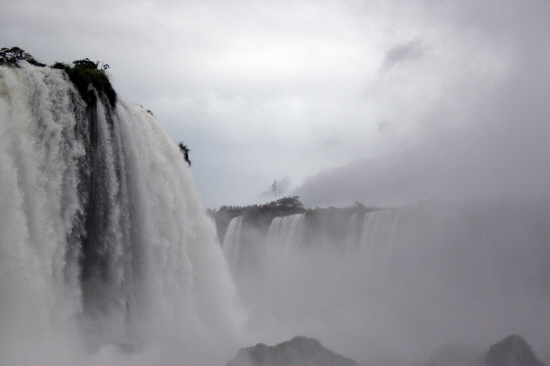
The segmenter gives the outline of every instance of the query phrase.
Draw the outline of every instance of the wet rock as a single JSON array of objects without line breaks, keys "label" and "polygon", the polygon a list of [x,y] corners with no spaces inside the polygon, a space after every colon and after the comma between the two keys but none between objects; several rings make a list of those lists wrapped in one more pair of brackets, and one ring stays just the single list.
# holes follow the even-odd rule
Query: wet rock
[{"label": "wet rock", "polygon": [[531,348],[521,336],[515,335],[511,335],[490,347],[490,348],[485,357],[486,366],[545,366],[542,362],[538,360]]},{"label": "wet rock", "polygon": [[240,349],[235,359],[228,362],[226,366],[358,366],[355,361],[337,354],[323,347],[321,343],[315,339],[298,336],[289,341],[281,343],[275,346],[268,346],[264,344],[259,344],[253,347]]}]

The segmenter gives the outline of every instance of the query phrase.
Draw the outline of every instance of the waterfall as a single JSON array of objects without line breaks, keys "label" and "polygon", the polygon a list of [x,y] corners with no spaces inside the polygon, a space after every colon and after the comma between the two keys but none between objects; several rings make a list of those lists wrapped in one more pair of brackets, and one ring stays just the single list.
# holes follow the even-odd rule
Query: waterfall
[{"label": "waterfall", "polygon": [[277,288],[284,287],[291,276],[288,269],[291,268],[295,258],[298,254],[299,247],[302,244],[304,231],[304,214],[295,214],[287,216],[274,218],[269,228],[265,249],[264,266],[264,277],[268,286],[273,286]]},{"label": "waterfall", "polygon": [[394,231],[395,216],[397,215],[396,210],[384,210],[367,213],[364,219],[362,231],[359,244],[360,258],[364,261],[367,269],[385,262],[384,257],[388,255],[392,242],[391,238]]},{"label": "waterfall", "polygon": [[241,246],[241,231],[243,220],[243,215],[232,218],[227,229],[223,243],[223,251],[225,259],[231,271],[235,275],[238,269],[239,265],[239,254]]},{"label": "waterfall", "polygon": [[[249,294],[259,297],[247,300],[263,307],[251,309],[259,314],[268,313],[282,323],[289,334],[309,334],[339,346],[342,352],[358,360],[376,355],[409,358],[413,355],[422,358],[439,345],[450,342],[486,344],[513,333],[525,335],[537,349],[544,350],[550,340],[546,329],[550,318],[550,200],[544,198],[539,200],[504,200],[451,203],[425,202],[406,207],[361,213],[348,210],[328,209],[272,219],[265,241],[255,244],[265,247],[261,267],[247,276],[263,278],[255,292],[248,288]],[[264,315],[257,315],[258,328],[273,327]],[[242,226],[240,235],[245,236],[250,227]],[[240,255],[249,250],[241,247]]]},{"label": "waterfall", "polygon": [[349,219],[349,223],[346,230],[345,239],[344,251],[347,256],[354,256],[358,254],[359,244],[360,240],[363,229],[363,216],[356,212],[354,212]]},{"label": "waterfall", "polygon": [[107,363],[131,364],[140,355],[140,362],[159,364],[220,362],[229,358],[221,350],[233,352],[240,324],[234,289],[215,238],[215,229],[202,207],[191,172],[175,145],[153,117],[144,109],[120,99],[113,108],[100,93],[94,92],[95,97],[85,102],[62,71],[19,62],[18,67],[0,66],[0,337],[1,364],[77,365]]}]

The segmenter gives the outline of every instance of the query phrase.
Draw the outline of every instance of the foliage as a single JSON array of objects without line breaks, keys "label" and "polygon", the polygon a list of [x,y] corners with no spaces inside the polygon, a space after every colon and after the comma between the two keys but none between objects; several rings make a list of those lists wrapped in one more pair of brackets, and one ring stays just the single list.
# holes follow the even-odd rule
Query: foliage
[{"label": "foliage", "polygon": [[279,208],[280,209],[294,210],[298,211],[303,209],[303,205],[299,200],[300,196],[294,196],[292,197],[284,197],[280,199],[275,202],[275,206]]},{"label": "foliage", "polygon": [[[90,86],[94,88],[100,95],[106,97],[110,105],[114,107],[116,103],[117,96],[106,73],[109,66],[108,64],[100,64],[87,58],[74,61],[72,65],[61,62],[56,62],[50,67],[63,70],[67,73],[72,83],[76,86],[80,94],[85,101],[90,102],[93,98],[90,90]],[[24,60],[33,65],[43,67],[47,65],[37,62],[33,56],[18,47],[9,48],[5,47],[0,49],[0,63],[12,64],[16,65],[18,61]]]},{"label": "foliage", "polygon": [[22,49],[18,47],[14,47],[10,48],[5,47],[0,49],[0,63],[7,63],[14,64],[20,60],[24,60],[36,66],[40,66],[42,67],[47,65],[37,62],[33,56],[26,52]]},{"label": "foliage", "polygon": [[104,95],[112,107],[116,105],[117,96],[105,71],[109,68],[109,65],[103,63],[100,68],[100,62],[94,62],[87,58],[81,60],[77,60],[72,63],[72,66],[68,64],[60,62],[55,63],[50,67],[63,70],[68,74],[69,78],[77,88],[80,94],[84,100],[89,101],[91,97],[90,92],[91,94],[90,85],[99,93]]},{"label": "foliage", "polygon": [[184,160],[189,164],[187,165],[191,166],[191,163],[189,158],[189,154],[190,150],[187,146],[188,145],[184,145],[181,141],[178,145],[178,146],[184,157]]}]

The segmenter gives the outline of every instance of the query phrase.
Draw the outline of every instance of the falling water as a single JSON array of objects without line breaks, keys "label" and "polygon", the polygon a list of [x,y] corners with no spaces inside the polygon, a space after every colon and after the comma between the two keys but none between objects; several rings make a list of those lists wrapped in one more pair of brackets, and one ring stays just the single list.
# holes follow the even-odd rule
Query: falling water
[{"label": "falling water", "polygon": [[242,243],[240,235],[243,221],[243,216],[237,216],[232,219],[229,224],[223,243],[223,251],[225,259],[231,271],[234,273],[236,272],[239,264],[239,253],[241,248],[240,244]]},{"label": "falling water", "polygon": [[20,62],[18,67],[0,65],[0,352],[2,365],[148,364],[220,364],[228,359],[237,346],[239,319],[233,286],[223,261],[222,253],[216,242],[214,226],[204,212],[190,171],[176,147],[151,114],[142,108],[120,99],[112,107],[100,93],[86,103],[62,71]]},{"label": "falling water", "polygon": [[264,276],[266,285],[275,288],[280,288],[286,286],[289,279],[290,281],[288,268],[291,266],[303,239],[304,229],[304,214],[295,214],[287,216],[274,218],[269,228],[265,250],[264,267]]},{"label": "falling water", "polygon": [[480,345],[486,347],[509,334],[523,334],[544,358],[550,339],[546,330],[550,320],[550,203],[547,198],[536,201],[510,200],[448,203],[427,202],[408,207],[352,215],[348,213],[320,215],[315,219],[303,214],[274,219],[270,227],[263,259],[266,276],[261,286],[269,291],[256,293],[264,298],[263,305],[294,334],[305,334],[319,338],[332,348],[355,359],[384,357],[422,360],[431,351],[445,343],[455,342]]}]

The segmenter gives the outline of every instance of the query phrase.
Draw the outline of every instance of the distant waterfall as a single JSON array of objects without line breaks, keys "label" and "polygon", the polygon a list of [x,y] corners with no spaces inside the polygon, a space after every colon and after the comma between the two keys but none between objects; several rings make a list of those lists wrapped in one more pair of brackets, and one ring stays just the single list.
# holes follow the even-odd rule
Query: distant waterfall
[{"label": "distant waterfall", "polygon": [[275,286],[283,286],[287,280],[288,270],[293,262],[299,248],[303,241],[304,229],[304,214],[296,214],[287,216],[274,218],[269,228],[265,249],[264,264],[264,277],[268,284]]},{"label": "distant waterfall", "polygon": [[[542,198],[538,200],[513,200],[448,203],[426,202],[406,207],[367,212],[339,209],[313,210],[304,214],[274,218],[264,239],[254,247],[265,247],[262,256],[263,265],[254,272],[248,267],[247,276],[262,279],[255,292],[247,282],[248,303],[260,304],[254,309],[260,314],[267,312],[298,334],[313,334],[336,344],[359,344],[358,348],[349,347],[349,352],[357,359],[381,352],[407,356],[419,350],[430,351],[446,342],[489,344],[491,340],[515,333],[525,335],[540,350],[545,351],[550,340],[547,330],[550,318],[550,199]],[[255,228],[244,225],[240,236]],[[237,274],[247,266],[245,261],[237,267]],[[270,323],[260,323],[259,328],[269,327]],[[249,250],[241,248],[240,257]]]},{"label": "distant waterfall", "polygon": [[[212,352],[211,346],[219,350],[230,344],[232,353],[238,325],[234,288],[226,271],[221,250],[215,241],[215,231],[200,202],[190,170],[176,147],[151,114],[144,109],[119,99],[114,109],[97,94],[95,100],[84,102],[63,71],[31,66],[21,61],[18,67],[0,66],[0,337],[0,364],[76,365],[84,362],[82,346],[93,351],[114,345],[125,351],[142,350],[151,357],[145,363],[162,364],[163,357],[181,359],[184,364],[201,364],[210,358],[219,363],[228,358]],[[125,362],[132,357],[129,353],[117,361]],[[155,357],[152,349],[166,349]]]},{"label": "distant waterfall", "polygon": [[234,273],[236,272],[239,265],[239,253],[241,249],[241,231],[243,219],[243,216],[239,216],[233,218],[230,222],[224,239],[223,246],[223,253],[231,271]]},{"label": "distant waterfall", "polygon": [[364,261],[367,267],[373,266],[383,262],[387,256],[393,243],[392,241],[395,228],[395,219],[397,215],[396,210],[385,210],[367,213],[365,216],[358,246],[360,254],[360,258]]},{"label": "distant waterfall", "polygon": [[263,238],[257,237],[257,242],[244,244],[246,238],[255,228],[239,217],[230,222],[224,249],[233,269],[237,273],[247,266],[246,256],[252,249],[261,254],[261,265],[253,275],[264,279],[265,284],[277,282],[300,266],[303,270],[322,257],[326,265],[343,266],[339,276],[352,271],[354,276],[378,277],[383,276],[395,279],[400,276],[409,281],[417,275],[435,275],[441,283],[451,286],[461,285],[477,291],[505,291],[511,287],[524,291],[533,288],[550,291],[550,284],[543,279],[550,274],[550,227],[546,224],[550,218],[550,203],[547,198],[536,201],[514,200],[508,201],[468,202],[449,204],[431,202],[397,209],[388,209],[369,212],[365,214],[330,211],[317,217],[300,214],[274,218]]}]

